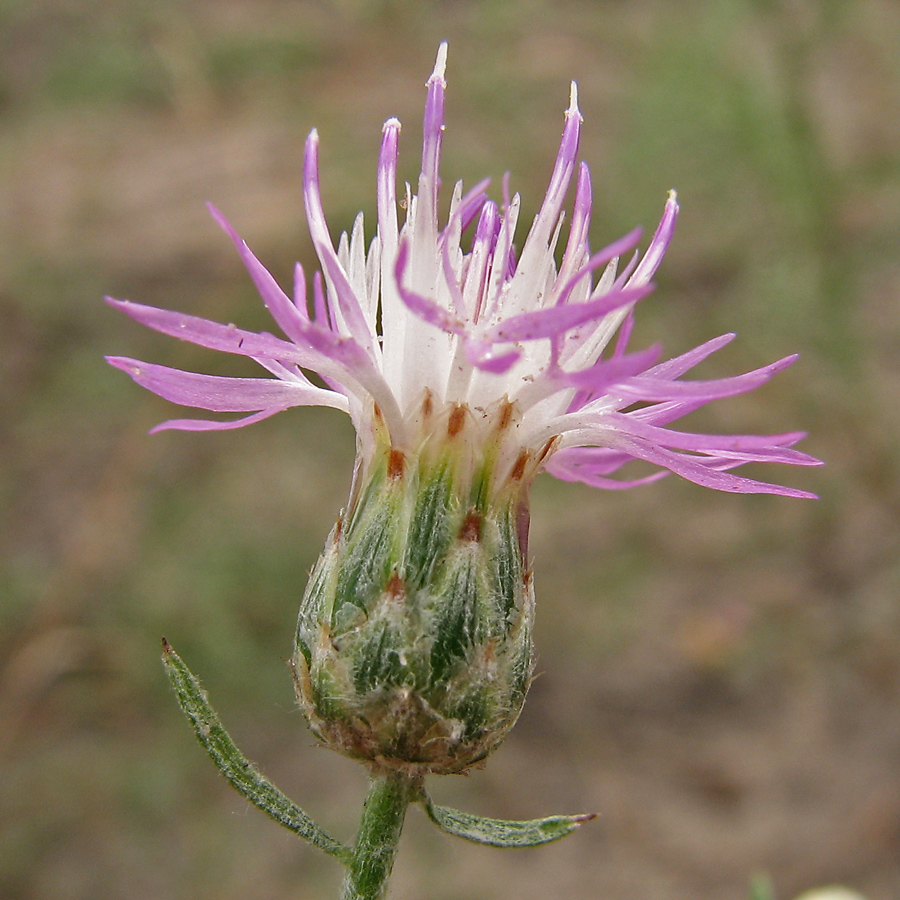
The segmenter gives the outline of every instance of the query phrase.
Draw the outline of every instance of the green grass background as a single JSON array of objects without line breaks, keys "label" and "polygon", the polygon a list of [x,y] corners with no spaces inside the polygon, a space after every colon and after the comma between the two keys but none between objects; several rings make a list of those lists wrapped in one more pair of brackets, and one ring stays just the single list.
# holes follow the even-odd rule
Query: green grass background
[{"label": "green grass background", "polygon": [[528,221],[540,202],[553,161],[571,79],[577,80],[596,204],[591,243],[597,248],[640,223],[651,231],[673,186],[684,210],[654,296],[642,304],[635,347],[660,339],[672,356],[730,329],[740,338],[702,369],[720,377],[799,351],[802,360],[761,391],[697,413],[694,427],[738,431],[810,430],[805,448],[827,460],[826,469],[753,472],[822,493],[820,502],[716,494],[673,479],[628,493],[602,493],[541,478],[534,491],[532,545],[539,605],[538,676],[518,727],[483,771],[433,783],[437,801],[507,818],[596,810],[601,818],[562,843],[533,851],[498,851],[456,843],[410,813],[392,896],[427,900],[574,897],[626,900],[739,900],[754,872],[768,872],[781,899],[820,882],[844,881],[876,900],[896,900],[900,886],[900,470],[896,443],[900,429],[900,7],[892,0],[601,0],[442,0],[146,0],[1,0],[0,26],[0,895],[6,900],[277,900],[334,896],[341,873],[241,800],[218,777],[177,710],[157,658],[163,633],[202,678],[237,743],[278,784],[340,837],[351,837],[365,786],[361,770],[315,745],[294,702],[286,660],[305,576],[346,496],[353,456],[352,429],[337,412],[297,409],[243,432],[146,435],[174,411],[102,362],[104,352],[219,373],[245,372],[240,363],[148,333],[101,303],[104,292],[256,328],[270,328],[247,276],[202,204],[214,200],[284,284],[296,259],[314,265],[301,211],[302,143],[312,126],[320,129],[324,200],[334,234],[362,207],[371,221],[380,124],[392,114],[403,120],[401,178],[416,177],[424,83],[440,39],[450,40],[444,183],[511,173]]}]

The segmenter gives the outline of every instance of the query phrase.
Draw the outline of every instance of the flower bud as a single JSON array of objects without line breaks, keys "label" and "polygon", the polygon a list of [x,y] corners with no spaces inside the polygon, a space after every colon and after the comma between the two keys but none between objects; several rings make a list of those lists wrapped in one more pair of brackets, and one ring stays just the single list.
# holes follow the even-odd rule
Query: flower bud
[{"label": "flower bud", "polygon": [[531,574],[527,567],[528,488],[544,454],[528,454],[510,437],[518,425],[515,405],[505,401],[486,413],[452,403],[437,415],[427,392],[419,416],[417,446],[407,452],[392,446],[376,410],[373,449],[358,462],[349,507],[336,524],[310,579],[299,614],[293,663],[298,697],[314,731],[325,744],[349,756],[413,773],[454,773],[484,759],[501,741],[519,714],[531,678],[534,601]]}]

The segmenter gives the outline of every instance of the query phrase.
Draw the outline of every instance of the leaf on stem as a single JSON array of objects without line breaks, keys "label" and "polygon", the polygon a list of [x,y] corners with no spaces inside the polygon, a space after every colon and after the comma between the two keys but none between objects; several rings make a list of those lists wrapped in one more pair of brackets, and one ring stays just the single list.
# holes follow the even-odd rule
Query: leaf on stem
[{"label": "leaf on stem", "polygon": [[435,805],[427,796],[422,799],[429,817],[444,832],[475,842],[492,846],[514,848],[535,846],[557,840],[571,833],[585,822],[595,818],[597,814],[586,814],[571,816],[553,816],[540,819],[521,821],[495,819],[473,815],[449,808]]},{"label": "leaf on stem", "polygon": [[196,678],[164,638],[162,660],[180,706],[191,722],[197,737],[227,781],[248,800],[282,825],[320,849],[347,864],[352,859],[352,850],[331,837],[284,794],[261,775],[236,746],[210,705]]}]

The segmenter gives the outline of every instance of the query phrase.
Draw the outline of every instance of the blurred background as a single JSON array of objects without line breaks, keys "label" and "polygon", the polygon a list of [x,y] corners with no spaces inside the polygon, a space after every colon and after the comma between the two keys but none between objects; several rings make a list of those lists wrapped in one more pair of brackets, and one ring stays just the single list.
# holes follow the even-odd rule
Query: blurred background
[{"label": "blurred background", "polygon": [[391,896],[427,900],[571,897],[610,900],[740,900],[755,873],[767,873],[782,900],[818,883],[843,882],[875,900],[900,898],[900,296],[900,6],[893,0],[556,0],[142,0],[1,0],[0,5],[0,788],[0,895],[6,900],[274,900],[336,896],[341,871],[242,801],[219,777],[176,707],[157,657],[163,633],[199,675],[240,746],[283,789],[342,839],[353,836],[365,782],[354,764],[316,747],[295,704],[286,660],[306,575],[347,495],[354,447],[350,424],[336,411],[295,410],[250,429],[218,434],[146,433],[177,411],[104,364],[105,352],[203,371],[242,374],[242,363],[152,334],[102,304],[103,293],[260,329],[272,327],[230,244],[203,208],[214,200],[284,285],[296,260],[314,266],[301,208],[302,141],[318,126],[325,204],[333,235],[374,209],[374,175],[382,121],[401,118],[401,179],[417,175],[424,87],[440,39],[450,40],[444,182],[500,177],[509,169],[529,222],[551,171],[571,79],[577,80],[596,204],[591,244],[599,248],[639,223],[652,232],[670,187],[678,188],[683,213],[654,295],[641,305],[635,348],[660,339],[671,356],[731,329],[740,337],[697,375],[732,375],[797,351],[802,359],[760,392],[716,404],[687,425],[741,433],[808,429],[803,448],[827,460],[826,469],[746,472],[821,493],[819,502],[719,494],[671,478],[631,492],[604,493],[542,477],[534,489],[532,546],[539,604],[537,677],[520,724],[484,770],[431,784],[437,802],[501,818],[593,811],[601,817],[562,843],[526,852],[478,848],[439,834],[413,809],[404,835]]}]

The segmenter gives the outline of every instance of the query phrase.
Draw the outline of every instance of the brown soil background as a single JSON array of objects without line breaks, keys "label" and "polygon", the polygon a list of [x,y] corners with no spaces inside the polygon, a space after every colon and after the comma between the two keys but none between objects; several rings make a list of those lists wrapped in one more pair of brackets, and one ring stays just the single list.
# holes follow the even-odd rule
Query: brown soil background
[{"label": "brown soil background", "polygon": [[349,425],[330,411],[297,410],[242,432],[145,435],[172,411],[102,363],[104,352],[235,375],[242,365],[145,332],[101,303],[103,292],[259,328],[270,328],[243,270],[202,204],[214,200],[284,284],[296,258],[313,267],[300,204],[302,140],[319,127],[326,210],[335,234],[362,208],[371,219],[380,124],[391,114],[402,120],[402,178],[416,176],[424,84],[439,40],[450,40],[444,179],[511,176],[529,219],[544,192],[572,78],[586,119],[581,154],[594,174],[594,247],[657,219],[669,187],[677,187],[684,212],[653,297],[644,303],[635,346],[661,339],[672,356],[726,330],[740,337],[699,374],[720,377],[799,351],[801,362],[757,394],[717,404],[688,424],[709,430],[811,432],[805,448],[826,460],[826,469],[753,473],[820,492],[819,502],[717,494],[672,479],[628,493],[602,493],[541,478],[534,492],[532,541],[539,605],[539,673],[518,728],[483,770],[432,784],[437,802],[507,818],[595,810],[600,818],[563,842],[533,851],[498,851],[453,841],[411,812],[391,890],[396,899],[596,897],[606,900],[739,900],[756,872],[769,875],[780,900],[820,883],[843,882],[874,900],[900,899],[900,473],[897,450],[900,373],[900,7],[889,0],[578,3],[376,0],[0,3],[0,688],[0,896],[13,900],[234,900],[333,896],[341,873],[237,797],[217,776],[175,708],[156,657],[164,633],[200,676],[240,746],[281,787],[340,837],[351,837],[365,783],[354,765],[316,747],[294,704],[286,659],[306,574],[347,493],[354,443]]}]

